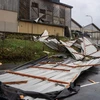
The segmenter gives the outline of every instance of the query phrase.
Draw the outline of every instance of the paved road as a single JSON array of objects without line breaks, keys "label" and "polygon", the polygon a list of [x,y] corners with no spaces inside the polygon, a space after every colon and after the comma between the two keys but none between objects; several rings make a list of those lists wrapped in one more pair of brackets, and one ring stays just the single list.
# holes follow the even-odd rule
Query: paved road
[{"label": "paved road", "polygon": [[[79,92],[77,92],[79,93],[63,100],[100,100],[100,83],[98,84],[92,85],[84,87],[81,87]],[[86,71],[81,75],[80,76],[77,80],[77,82],[75,83],[82,85],[91,84],[91,82],[87,81],[90,79],[95,81],[96,82],[100,82],[100,66],[98,67],[94,67],[90,69],[87,71]]]}]

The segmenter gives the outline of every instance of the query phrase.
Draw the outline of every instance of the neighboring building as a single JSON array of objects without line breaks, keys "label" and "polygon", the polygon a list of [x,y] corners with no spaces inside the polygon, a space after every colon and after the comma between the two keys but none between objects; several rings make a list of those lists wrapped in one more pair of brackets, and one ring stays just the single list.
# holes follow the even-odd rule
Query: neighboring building
[{"label": "neighboring building", "polygon": [[[21,32],[28,33],[41,34],[45,29],[48,30],[50,35],[59,35],[63,36],[68,34],[64,34],[66,30],[71,28],[71,12],[72,6],[67,5],[59,2],[61,1],[59,0],[0,0],[0,31],[4,31]],[[40,17],[41,17],[41,20],[36,23],[33,21]]]},{"label": "neighboring building", "polygon": [[17,32],[18,30],[18,20],[17,22],[18,14],[18,1],[16,0],[0,0],[0,31],[6,31],[13,32]]},{"label": "neighboring building", "polygon": [[82,32],[82,26],[77,22],[73,19],[71,19],[71,30],[73,31],[77,31]]},{"label": "neighboring building", "polygon": [[100,29],[93,23],[88,25],[87,25],[83,27],[85,33],[89,33],[87,34],[91,35],[91,37],[95,38],[99,38],[100,40]]}]

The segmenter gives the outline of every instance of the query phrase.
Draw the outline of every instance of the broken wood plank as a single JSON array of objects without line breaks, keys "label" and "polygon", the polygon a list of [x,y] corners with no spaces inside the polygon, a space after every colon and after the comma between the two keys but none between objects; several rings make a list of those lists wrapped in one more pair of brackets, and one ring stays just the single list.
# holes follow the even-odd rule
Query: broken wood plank
[{"label": "broken wood plank", "polygon": [[88,81],[92,83],[96,83],[96,82],[90,79]]},{"label": "broken wood plank", "polygon": [[71,84],[68,82],[60,81],[60,80],[48,79],[48,81],[57,83],[64,84]]},{"label": "broken wood plank", "polygon": [[67,72],[71,70],[62,69],[56,68],[49,68],[36,66],[32,66],[32,67],[29,68],[37,68],[41,69],[52,70],[63,71],[67,71]]},{"label": "broken wood plank", "polygon": [[1,65],[2,65],[1,61],[0,64]]},{"label": "broken wood plank", "polygon": [[84,67],[95,66],[100,66],[100,64],[94,64],[82,65],[77,65],[73,66],[69,65],[66,64],[66,66],[74,68],[80,67]]},{"label": "broken wood plank", "polygon": [[68,82],[57,80],[52,79],[44,77],[31,75],[27,74],[19,73],[20,72],[15,72],[8,70],[10,71],[6,71],[6,73],[8,73],[18,75],[28,77],[39,79],[44,80],[42,81],[46,81],[46,80],[50,82],[58,83],[63,84],[71,84]]},{"label": "broken wood plank", "polygon": [[45,77],[37,76],[26,74],[17,72],[9,71],[11,70],[5,72],[7,72],[8,73],[17,75],[24,76],[28,77],[35,78],[43,80],[44,80],[48,79]]},{"label": "broken wood plank", "polygon": [[73,82],[74,82],[78,76],[79,75],[75,75],[75,77],[70,81]]},{"label": "broken wood plank", "polygon": [[40,62],[40,64],[56,64],[56,62]]},{"label": "broken wood plank", "polygon": [[28,82],[29,81],[13,81],[11,82],[2,82],[5,84],[11,84],[9,85],[14,84],[24,84]]}]

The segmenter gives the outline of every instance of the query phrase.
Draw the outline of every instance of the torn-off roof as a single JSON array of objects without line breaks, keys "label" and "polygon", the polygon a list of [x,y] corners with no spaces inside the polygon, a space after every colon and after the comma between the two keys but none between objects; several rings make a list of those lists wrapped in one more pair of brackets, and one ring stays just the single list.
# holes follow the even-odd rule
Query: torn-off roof
[{"label": "torn-off roof", "polygon": [[[41,62],[34,66],[30,66],[29,68],[23,70],[17,71],[6,71],[6,74],[0,75],[0,81],[2,81],[4,83],[8,84],[10,86],[27,91],[33,91],[43,93],[52,92],[62,90],[70,85],[70,82],[74,82],[81,73],[81,72],[90,68],[91,67],[92,67],[91,65],[96,64],[100,61],[100,59],[93,59],[95,60],[85,61],[87,62],[78,61],[70,63],[67,63],[67,61],[57,63],[51,62],[45,63],[47,62]],[[38,100],[36,99],[31,99],[34,100]],[[91,64],[89,65],[87,64]]]}]

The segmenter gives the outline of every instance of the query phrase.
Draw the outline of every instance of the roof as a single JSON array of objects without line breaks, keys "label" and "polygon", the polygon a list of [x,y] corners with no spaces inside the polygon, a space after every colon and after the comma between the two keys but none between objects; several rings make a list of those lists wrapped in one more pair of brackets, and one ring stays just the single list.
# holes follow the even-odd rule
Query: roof
[{"label": "roof", "polygon": [[[92,66],[86,67],[74,67],[76,68],[71,67],[71,63],[69,64],[67,64],[69,60],[70,59],[68,59],[63,62],[59,62],[59,63],[51,61],[52,62],[44,61],[40,62],[37,64],[33,66],[32,65],[29,67],[25,69],[17,71],[6,71],[6,73],[1,75],[0,76],[0,81],[6,84],[7,84],[12,87],[20,89],[26,91],[33,91],[42,93],[46,93],[50,92],[59,91],[64,89],[69,86],[70,82],[74,82],[77,78],[80,75],[81,71],[86,70]],[[75,64],[75,62],[73,66],[75,66],[79,64],[81,62],[79,61]],[[36,99],[30,99],[33,100],[38,100]],[[92,61],[93,63],[93,60]],[[72,63],[73,65],[73,62]]]},{"label": "roof", "polygon": [[66,7],[72,8],[74,7],[67,4],[61,3],[62,2],[58,3],[58,4]]},{"label": "roof", "polygon": [[[29,63],[28,62],[29,66],[25,69],[17,70],[7,70],[6,69],[5,74],[0,75],[0,81],[4,83],[5,84],[9,84],[9,86],[20,89],[26,91],[33,91],[41,93],[46,93],[50,92],[59,91],[64,89],[68,87],[69,87],[70,83],[74,82],[82,72],[92,67],[93,66],[98,66],[100,61],[100,56],[99,58],[100,52],[100,51],[97,51],[97,50],[87,38],[79,38],[82,42],[82,50],[84,50],[86,52],[85,55],[91,55],[96,53],[95,50],[95,48],[98,53],[98,58],[94,59],[93,60],[92,58],[87,61],[88,60],[74,60],[73,62],[72,58],[63,59],[62,61],[58,61],[58,62],[53,59],[48,58],[44,60],[39,60],[41,61],[35,64]],[[76,55],[80,53],[74,52],[73,52],[70,46],[65,42],[61,43],[69,50],[71,54],[74,53],[75,53]],[[30,100],[40,100],[42,99],[33,98]],[[92,52],[90,53],[90,48]],[[71,42],[73,41],[68,41]],[[94,58],[94,56],[92,57]],[[27,65],[26,63],[25,65]],[[84,49],[85,48],[87,49]]]},{"label": "roof", "polygon": [[94,23],[90,23],[92,24],[89,24],[85,26],[84,27],[84,28],[88,26],[93,25],[96,29],[100,31],[100,30]]},{"label": "roof", "polygon": [[82,28],[82,26],[72,18],[71,19],[72,21],[81,28]]},{"label": "roof", "polygon": [[73,6],[66,4],[60,2],[48,1],[59,5],[61,5],[69,8],[73,8]]}]

